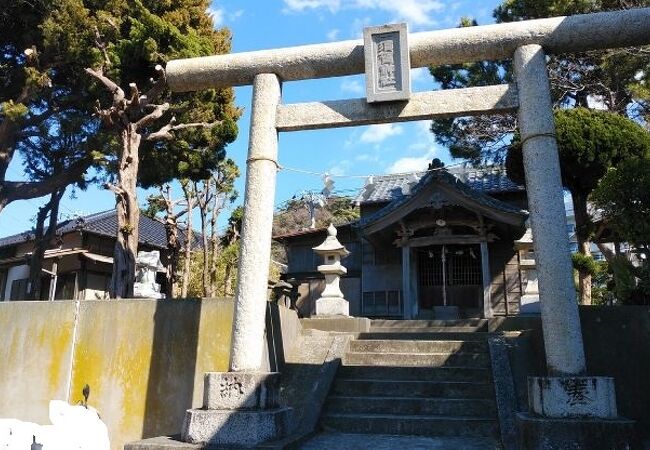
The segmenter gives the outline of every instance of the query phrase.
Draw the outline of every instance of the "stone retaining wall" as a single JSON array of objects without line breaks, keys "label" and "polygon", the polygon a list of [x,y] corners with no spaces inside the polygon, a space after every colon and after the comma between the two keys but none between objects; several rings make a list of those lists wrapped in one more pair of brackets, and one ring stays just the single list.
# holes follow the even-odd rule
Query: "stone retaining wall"
[{"label": "stone retaining wall", "polygon": [[113,450],[121,450],[125,442],[179,432],[185,410],[202,405],[203,377],[205,371],[224,371],[228,370],[233,302],[227,299],[161,301],[148,300],[25,302],[0,302],[0,418],[14,418],[48,425],[48,404],[53,398],[75,403],[83,399],[82,390],[86,383],[90,386],[89,404],[97,409],[108,428]]}]

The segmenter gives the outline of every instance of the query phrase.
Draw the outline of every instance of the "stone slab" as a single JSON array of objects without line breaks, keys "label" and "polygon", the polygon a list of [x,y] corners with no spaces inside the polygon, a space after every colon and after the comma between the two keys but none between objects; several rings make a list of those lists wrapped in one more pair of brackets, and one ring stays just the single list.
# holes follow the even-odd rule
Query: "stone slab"
[{"label": "stone slab", "polygon": [[410,96],[410,55],[408,45],[408,27],[406,23],[402,23],[363,28],[366,89],[367,103],[373,103],[391,101],[407,101]]},{"label": "stone slab", "polygon": [[529,412],[541,416],[555,418],[582,417],[605,418],[617,418],[617,412],[614,379],[610,377],[584,377],[528,377]]},{"label": "stone slab", "polygon": [[635,432],[634,421],[623,419],[555,419],[532,416],[525,413],[518,413],[517,418],[521,446],[527,450],[553,450],[582,449],[635,450],[641,448],[638,437]]},{"label": "stone slab", "polygon": [[124,450],[203,450],[205,445],[187,443],[180,440],[180,435],[174,436],[166,436],[156,437],[128,443],[124,445]]},{"label": "stone slab", "polygon": [[204,378],[204,408],[210,410],[257,409],[273,409],[278,407],[280,377],[280,373],[244,372],[207,372]]},{"label": "stone slab", "polygon": [[349,316],[349,302],[343,298],[335,297],[322,297],[317,299],[315,303],[315,314],[318,316]]},{"label": "stone slab", "polygon": [[228,410],[206,410],[192,409],[187,411],[181,435],[182,441],[197,444],[205,444],[207,448],[227,446],[253,446],[268,441],[276,440],[286,436],[289,432],[291,409],[285,407],[264,411]]},{"label": "stone slab", "polygon": [[343,356],[348,346],[349,335],[343,334],[336,335],[316,330],[307,330],[301,340],[301,348],[289,358],[282,376],[281,400],[283,404],[291,406],[294,410],[292,417],[292,434],[305,435],[311,433],[316,429],[320,415]]},{"label": "stone slab", "polygon": [[526,294],[521,296],[520,314],[540,314],[541,312],[539,297],[539,294]]},{"label": "stone slab", "polygon": [[515,416],[517,408],[517,400],[513,376],[509,358],[506,339],[502,337],[491,337],[488,340],[492,372],[492,379],[494,380],[495,394],[501,434],[501,438],[504,450],[516,450],[519,448],[517,438],[517,433]]},{"label": "stone slab", "polygon": [[513,111],[518,107],[517,92],[515,85],[499,85],[417,93],[413,93],[408,103],[382,103],[369,105],[364,98],[356,99],[299,103],[282,105],[278,107],[276,123],[278,130],[284,132],[386,123],[454,117],[473,114],[504,113]]},{"label": "stone slab", "polygon": [[367,318],[355,317],[333,316],[335,317],[314,317],[301,320],[302,327],[307,330],[309,329],[316,330],[338,332],[349,332],[353,333],[362,332],[370,332],[371,320]]}]

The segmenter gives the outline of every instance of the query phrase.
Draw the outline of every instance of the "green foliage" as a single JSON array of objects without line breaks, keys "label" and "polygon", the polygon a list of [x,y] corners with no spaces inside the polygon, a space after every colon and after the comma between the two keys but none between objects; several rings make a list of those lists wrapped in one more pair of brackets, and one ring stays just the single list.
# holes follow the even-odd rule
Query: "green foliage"
[{"label": "green foliage", "polygon": [[610,168],[592,195],[593,202],[602,212],[604,219],[616,233],[621,241],[629,242],[639,249],[647,252],[650,247],[650,196],[650,155],[644,158],[630,159]]},{"label": "green foliage", "polygon": [[[83,71],[87,67],[104,67],[104,73],[129,93],[129,83],[136,83],[143,94],[151,85],[151,79],[157,77],[154,67],[175,58],[227,53],[230,49],[230,32],[226,29],[215,30],[207,11],[210,0],[16,0],[4,4],[0,16],[0,122],[11,121],[14,125],[5,128],[0,140],[0,160],[10,163],[15,147],[29,160],[34,154],[27,142],[42,139],[44,147],[48,132],[59,128],[68,115],[85,116],[84,133],[94,127],[92,140],[88,135],[86,149],[96,165],[113,178],[121,145],[120,139],[104,126],[100,127],[97,118],[92,115],[97,98],[105,105],[111,96]],[[238,132],[236,122],[241,112],[233,105],[232,89],[223,89],[181,94],[164,92],[160,102],[168,101],[172,106],[166,115],[144,132],[155,131],[174,117],[178,123],[222,121],[219,126],[208,129],[186,129],[175,132],[176,141],[155,144],[146,141],[141,145],[139,183],[146,187],[158,185],[178,177],[197,179],[207,178],[224,157],[226,145],[234,140]],[[4,176],[4,168],[0,163],[0,173]]]},{"label": "green foliage", "polygon": [[8,120],[15,122],[17,122],[24,117],[26,117],[30,109],[25,105],[21,103],[16,104],[13,100],[9,100],[0,104],[0,113]]},{"label": "green foliage", "polygon": [[[135,83],[144,93],[150,87],[152,78],[158,77],[154,70],[157,63],[163,65],[171,59],[225,53],[230,50],[230,34],[227,29],[215,30],[206,12],[209,0],[182,0],[173,2],[158,0],[59,0],[60,6],[44,20],[42,27],[46,51],[58,54],[57,65],[76,68],[73,78],[78,77],[85,97],[91,100],[99,97],[104,105],[110,101],[109,94],[82,72],[84,67],[103,67],[105,74],[118,83],[126,92],[130,92],[129,83]],[[178,123],[208,123],[222,121],[219,126],[211,128],[192,128],[175,132],[175,141],[154,143],[143,141],[140,148],[140,171],[138,175],[139,184],[144,187],[157,186],[176,178],[206,179],[224,157],[226,145],[235,139],[238,131],[236,121],[241,112],[233,106],[233,93],[231,89],[179,94],[166,93],[157,102],[169,101],[173,107],[147,131],[155,131],[174,117]],[[109,133],[104,135],[103,146],[109,158],[116,159],[120,151],[120,142],[110,135],[110,129],[101,128]]]},{"label": "green foliage", "polygon": [[[278,235],[302,230],[310,227],[310,214],[305,202],[299,198],[294,198],[285,203],[283,207],[277,211],[274,217],[273,234]],[[335,225],[339,225],[358,220],[360,213],[359,207],[353,203],[351,199],[347,197],[332,197],[327,199],[323,207],[316,209],[316,228],[328,226],[331,222]]]},{"label": "green foliage", "polygon": [[607,261],[595,261],[594,265],[595,269],[592,279],[592,305],[609,305],[613,304],[615,297],[612,291],[613,282],[613,278]]},{"label": "green foliage", "polygon": [[[629,119],[613,113],[582,108],[556,110],[554,114],[563,185],[575,195],[586,196],[592,192],[610,167],[617,165],[628,159],[647,155],[650,151],[650,135],[636,123]],[[523,160],[518,138],[516,137],[508,153],[506,163],[509,175],[514,181],[523,182]]]},{"label": "green foliage", "polygon": [[599,268],[597,263],[591,255],[586,255],[579,253],[575,253],[571,255],[572,259],[573,268],[579,272],[588,274],[593,276],[598,272]]},{"label": "green foliage", "polygon": [[613,275],[613,290],[618,301],[623,304],[650,304],[650,265],[646,261],[641,267],[635,267],[626,257],[618,255],[610,261],[610,268]]},{"label": "green foliage", "polygon": [[[608,110],[636,119],[649,113],[650,90],[645,79],[650,71],[650,58],[646,48],[596,51],[572,55],[553,55],[549,57],[548,65],[553,100],[556,106],[568,108],[577,106],[588,107],[593,99],[599,99]],[[439,143],[450,148],[453,157],[472,159],[476,162],[487,161],[502,162],[516,126],[516,118],[512,115],[466,117],[433,121],[431,129]],[[650,5],[650,0],[635,0],[623,2],[619,0],[506,0],[493,12],[497,22],[510,22],[547,17]],[[507,61],[485,61],[468,64],[440,66],[429,68],[436,82],[443,88],[447,89],[505,83],[513,81],[511,62]],[[477,23],[469,19],[462,19],[460,26],[473,26]]]},{"label": "green foliage", "polygon": [[[217,264],[217,270],[215,276],[216,296],[229,296],[233,295],[234,291],[228,291],[228,287],[233,290],[236,286],[237,269],[239,257],[239,240],[231,245],[226,246],[219,249]],[[204,257],[203,252],[193,252],[191,259],[188,292],[188,297],[203,297],[203,259]],[[179,265],[183,265],[182,259]],[[208,257],[212,258],[210,252]]]}]

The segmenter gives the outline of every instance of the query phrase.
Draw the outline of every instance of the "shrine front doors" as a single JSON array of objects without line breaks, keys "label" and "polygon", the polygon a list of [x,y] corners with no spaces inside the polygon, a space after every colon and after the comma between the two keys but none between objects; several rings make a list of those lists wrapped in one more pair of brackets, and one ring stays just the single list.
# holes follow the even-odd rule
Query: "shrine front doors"
[{"label": "shrine front doors", "polygon": [[482,305],[483,295],[483,286],[480,245],[434,245],[415,249],[417,256],[418,307],[422,314],[440,306],[455,306],[467,309],[478,309]]}]

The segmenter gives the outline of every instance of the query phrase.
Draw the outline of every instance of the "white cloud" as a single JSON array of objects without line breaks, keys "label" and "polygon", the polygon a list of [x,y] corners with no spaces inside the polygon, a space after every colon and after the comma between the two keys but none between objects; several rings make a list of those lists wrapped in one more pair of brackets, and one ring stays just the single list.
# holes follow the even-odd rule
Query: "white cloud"
[{"label": "white cloud", "polygon": [[339,9],[341,4],[340,0],[283,0],[286,6],[283,10],[283,12],[301,12],[307,9],[315,9],[326,8],[330,10],[330,12],[335,12]]},{"label": "white cloud", "polygon": [[206,12],[211,16],[214,28],[217,28],[223,25],[225,17],[225,11],[223,8],[219,8],[215,6],[210,6]]},{"label": "white cloud", "polygon": [[214,28],[218,28],[223,26],[226,20],[232,22],[238,19],[243,16],[245,10],[241,9],[232,12],[228,12],[222,7],[221,7],[215,2],[205,11],[211,16]]},{"label": "white cloud", "polygon": [[410,73],[411,75],[411,80],[413,84],[420,83],[428,82],[433,85],[433,78],[430,74],[428,68],[424,67],[419,68],[411,69]]},{"label": "white cloud", "polygon": [[375,144],[380,143],[389,138],[401,134],[403,131],[403,127],[390,123],[384,124],[371,125],[362,133],[360,137],[360,141],[364,143],[371,143]]},{"label": "white cloud", "polygon": [[328,40],[333,41],[337,40],[340,30],[335,28],[335,29],[330,30],[326,35]]},{"label": "white cloud", "polygon": [[396,20],[405,20],[414,25],[433,25],[437,22],[431,17],[431,13],[443,11],[444,5],[441,1],[435,0],[402,0],[396,1],[374,0],[355,0],[356,8],[376,9],[385,11],[394,14]]},{"label": "white cloud", "polygon": [[437,153],[437,149],[431,148],[426,154],[415,157],[406,157],[396,160],[393,164],[388,167],[387,172],[390,173],[400,173],[421,171],[427,169],[428,165]]},{"label": "white cloud", "polygon": [[377,0],[350,0],[342,3],[341,0],[284,0],[285,7],[282,12],[300,12],[310,9],[320,9],[325,8],[335,14],[342,6],[346,9],[371,10],[379,10],[392,14],[394,21],[404,20],[416,26],[425,25],[433,25],[437,22],[433,19],[432,14],[442,11],[445,7],[444,3],[439,0],[399,0],[395,1]]},{"label": "white cloud", "polygon": [[327,173],[333,176],[341,176],[346,175],[353,163],[349,160],[342,160],[330,167]]},{"label": "white cloud", "polygon": [[341,91],[356,94],[364,94],[364,87],[362,83],[357,79],[344,79],[341,83],[340,87]]},{"label": "white cloud", "polygon": [[407,148],[410,153],[416,155],[403,157],[396,160],[387,168],[387,172],[392,173],[398,173],[411,172],[425,170],[433,158],[440,157],[445,150],[442,146],[435,142],[435,137],[430,131],[430,121],[419,121],[414,123],[415,127],[414,140]]},{"label": "white cloud", "polygon": [[230,15],[228,16],[230,21],[233,21],[243,16],[244,12],[243,8],[239,10],[237,10],[232,13],[228,14]]},{"label": "white cloud", "polygon": [[363,28],[369,26],[371,22],[371,17],[364,17],[362,18],[355,18],[352,23],[350,29],[350,36],[355,38],[362,39],[363,37]]}]

